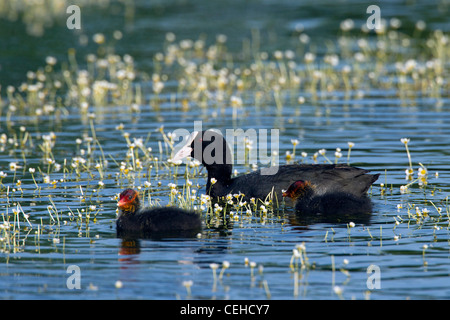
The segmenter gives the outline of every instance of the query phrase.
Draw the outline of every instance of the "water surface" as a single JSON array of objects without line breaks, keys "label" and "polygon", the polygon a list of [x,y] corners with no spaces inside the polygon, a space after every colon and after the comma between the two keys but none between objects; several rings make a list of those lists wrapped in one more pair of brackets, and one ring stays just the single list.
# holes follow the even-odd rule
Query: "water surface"
[{"label": "water surface", "polygon": [[[264,102],[259,103],[260,91],[254,89],[243,92],[243,107],[235,109],[228,103],[221,104],[212,99],[203,107],[186,93],[190,106],[188,111],[183,110],[182,97],[177,97],[178,75],[170,73],[161,96],[163,102],[155,109],[150,81],[139,79],[146,99],[137,112],[130,112],[130,105],[88,106],[93,120],[76,105],[67,107],[66,112],[41,116],[14,114],[8,118],[5,87],[26,82],[26,72],[42,66],[47,55],[55,56],[61,61],[67,61],[67,47],[76,47],[80,56],[93,50],[94,45],[80,46],[76,35],[70,34],[58,22],[38,38],[26,34],[20,23],[1,21],[10,28],[19,28],[0,53],[2,94],[5,104],[1,113],[1,132],[20,142],[25,131],[33,138],[23,145],[6,142],[0,152],[0,170],[8,175],[2,180],[0,212],[4,221],[9,219],[10,231],[0,230],[0,296],[5,299],[277,299],[450,299],[449,262],[449,185],[450,103],[447,84],[437,96],[426,92],[411,92],[405,97],[392,80],[387,88],[364,82],[359,89],[346,91],[341,87],[329,92],[319,92],[318,97],[304,87],[296,91],[282,89],[283,102],[281,109],[271,91],[263,94]],[[350,227],[348,223],[306,222],[294,215],[291,208],[267,213],[239,214],[207,223],[211,217],[203,209],[204,231],[196,238],[141,239],[128,244],[115,236],[116,196],[126,186],[140,187],[163,206],[171,201],[169,183],[175,182],[181,191],[186,181],[182,175],[184,167],[157,170],[147,170],[157,156],[162,163],[169,158],[160,130],[161,126],[166,134],[180,128],[191,130],[199,119],[205,128],[280,129],[279,154],[280,163],[286,163],[286,151],[293,152],[292,138],[298,140],[295,161],[313,163],[312,155],[320,149],[327,149],[326,156],[334,163],[336,148],[341,148],[340,164],[347,162],[348,142],[354,142],[349,163],[382,174],[369,193],[375,207],[369,221]],[[131,22],[125,22],[119,13],[107,15],[108,9],[86,8],[83,31],[91,37],[93,33],[123,30],[123,39],[114,48],[118,54],[128,53],[134,57],[137,71],[151,75],[154,71],[154,53],[164,52],[165,34],[172,31],[178,40],[195,39],[205,33],[208,44],[214,42],[217,34],[226,34],[228,51],[239,52],[254,29],[259,29],[262,39],[258,50],[271,53],[275,50],[297,50],[299,23],[312,39],[311,46],[319,56],[326,52],[319,39],[338,39],[340,21],[351,17],[359,27],[367,15],[356,15],[360,4],[352,2],[299,3],[295,1],[235,2],[229,3],[176,1],[151,3],[136,1],[136,12]],[[428,31],[448,27],[447,6],[437,1],[406,6],[398,2],[380,5],[384,16],[401,18],[405,33],[420,19],[427,21]],[[143,169],[128,177],[121,172],[120,161],[130,161],[124,132],[128,133],[131,141],[141,138],[153,157]],[[399,188],[413,181],[404,179],[409,162],[402,138],[408,138],[415,180],[421,163],[428,171],[426,188],[414,182],[403,195]],[[45,153],[39,147],[51,132],[55,135],[51,154],[61,169],[50,168],[48,181],[44,181],[47,168]],[[367,268],[376,264],[381,270],[381,289],[369,290]],[[308,266],[290,265],[294,248],[304,242]],[[71,274],[66,271],[73,264],[81,270],[81,289],[68,289],[67,282]],[[92,165],[78,175],[70,166],[76,157],[85,157]],[[204,193],[204,170],[190,177],[199,193]],[[295,52],[298,69],[304,68],[303,53]],[[94,166],[106,159],[108,163],[101,174]],[[248,166],[236,165],[239,174],[252,170]],[[448,81],[448,62],[444,62],[444,82]],[[34,173],[38,188],[29,172],[29,168],[42,168]],[[248,56],[235,63],[250,64],[253,58]],[[218,279],[224,261],[231,264]],[[11,161],[21,166],[15,171],[10,168]],[[210,264],[218,264],[215,278]],[[298,96],[305,96],[305,103],[298,104]],[[152,184],[150,189],[143,185],[148,179]],[[93,131],[99,144],[92,143]],[[190,280],[190,292],[184,287]],[[320,155],[317,162],[327,162]],[[309,154],[304,160],[300,152]]]}]

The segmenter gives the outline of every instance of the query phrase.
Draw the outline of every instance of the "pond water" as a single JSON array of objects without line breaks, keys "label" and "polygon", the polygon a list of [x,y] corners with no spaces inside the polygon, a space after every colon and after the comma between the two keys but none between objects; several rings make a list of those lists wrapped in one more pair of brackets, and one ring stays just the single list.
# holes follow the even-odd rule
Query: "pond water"
[{"label": "pond water", "polygon": [[[161,1],[150,4],[135,0],[134,14],[126,19],[121,3],[111,2],[110,7],[83,6],[83,32],[68,32],[60,15],[41,37],[28,35],[20,19],[12,22],[2,16],[2,41],[7,43],[0,53],[2,95],[0,118],[1,223],[0,238],[0,298],[5,299],[409,299],[450,299],[450,207],[448,202],[450,171],[450,106],[449,89],[448,4],[438,1],[405,6],[391,2],[379,5],[391,31],[378,36],[358,31],[367,17],[367,6],[355,1],[298,4],[298,1],[222,2]],[[264,212],[254,207],[251,214],[241,208],[227,215],[202,208],[199,196],[205,193],[205,169],[168,164],[172,142],[169,133],[179,129],[194,130],[194,121],[201,121],[203,128],[230,129],[279,129],[278,162],[345,162],[382,174],[369,192],[374,206],[370,221],[305,221],[288,207]],[[175,183],[178,194],[185,196],[187,171],[197,198],[193,202],[202,214],[203,230],[196,238],[139,239],[132,242],[116,238],[115,227],[117,194],[127,187],[140,187],[146,203],[179,204],[169,184]],[[116,85],[105,97],[95,89],[95,79],[102,80],[102,68],[97,64],[104,54],[108,72],[115,66],[132,73],[127,82],[118,75],[103,78]],[[91,41],[93,35],[101,33],[110,38],[115,29],[122,32],[116,44]],[[57,57],[58,63],[52,68],[31,75],[26,72],[44,67],[47,55]],[[340,26],[345,19],[353,19],[357,30],[346,34]],[[22,82],[43,84],[35,89],[45,98],[33,96],[34,89],[20,87]],[[75,46],[79,65],[75,67],[67,50]],[[235,164],[238,175],[252,170],[251,165]],[[89,83],[84,105],[82,81],[85,73]],[[113,47],[119,58],[117,63],[104,53]],[[96,68],[83,57],[95,51]],[[79,94],[67,99],[71,80]],[[426,21],[426,31],[418,35],[418,20]],[[196,39],[208,39],[195,50]],[[84,34],[89,40],[87,46],[79,43]],[[182,39],[192,39],[194,44],[180,43]],[[300,257],[293,257],[293,249],[300,250]],[[409,178],[405,172],[411,165],[413,171]],[[325,156],[314,153],[325,148]],[[4,34],[9,27],[17,33]],[[348,158],[349,142],[354,143]],[[369,266],[375,266],[375,272],[368,272]]]}]

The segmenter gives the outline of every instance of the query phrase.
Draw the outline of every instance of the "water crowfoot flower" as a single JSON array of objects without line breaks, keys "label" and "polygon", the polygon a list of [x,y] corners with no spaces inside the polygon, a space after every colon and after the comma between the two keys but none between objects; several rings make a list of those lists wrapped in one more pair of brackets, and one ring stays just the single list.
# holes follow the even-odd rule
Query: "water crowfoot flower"
[{"label": "water crowfoot flower", "polygon": [[223,261],[222,267],[221,271],[219,275],[219,279],[222,279],[224,273],[227,268],[229,268],[230,264],[228,261]]},{"label": "water crowfoot flower", "polygon": [[325,154],[326,154],[326,149],[321,149],[318,151],[318,155],[319,154],[324,157],[327,161],[328,162],[331,164],[333,162],[331,161],[327,158]]},{"label": "water crowfoot flower", "polygon": [[343,289],[339,286],[335,285],[334,287],[333,285],[333,292],[341,299],[343,299],[342,292],[343,294]]},{"label": "water crowfoot flower", "polygon": [[336,164],[338,162],[338,158],[339,160],[342,156],[341,150],[340,148],[336,148],[335,157],[335,162]]}]

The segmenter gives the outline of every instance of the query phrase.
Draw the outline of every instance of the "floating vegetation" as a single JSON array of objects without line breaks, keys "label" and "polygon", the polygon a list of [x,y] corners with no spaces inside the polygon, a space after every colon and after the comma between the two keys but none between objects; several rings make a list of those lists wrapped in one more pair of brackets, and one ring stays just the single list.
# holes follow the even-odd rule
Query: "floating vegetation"
[{"label": "floating vegetation", "polygon": [[[67,62],[63,63],[60,71],[55,71],[57,62],[55,58],[48,56],[46,66],[34,72],[30,71],[27,75],[28,80],[16,88],[9,85],[6,89],[6,96],[8,104],[6,112],[6,120],[11,119],[13,115],[30,116],[36,123],[41,117],[50,116],[56,119],[68,114],[74,108],[88,119],[96,114],[89,112],[90,106],[123,105],[140,105],[142,101],[139,84],[136,83],[136,74],[132,57],[126,54],[122,57],[115,54],[106,54],[102,56],[91,54],[86,56],[86,69],[80,69],[75,57],[75,49],[70,49]],[[6,126],[11,127],[11,121],[7,121]]]},{"label": "floating vegetation", "polygon": [[[298,47],[291,50],[270,52],[259,51],[256,43],[236,55],[226,48],[226,36],[218,35],[214,44],[208,45],[203,38],[196,40],[184,39],[178,42],[172,32],[166,35],[165,51],[154,54],[154,70],[151,76],[135,69],[134,59],[128,54],[121,56],[114,53],[114,48],[106,44],[105,34],[95,34],[92,39],[99,47],[98,54],[87,54],[80,63],[73,48],[69,50],[67,61],[59,62],[53,56],[48,56],[44,67],[27,73],[27,81],[17,87],[7,86],[5,92],[0,92],[6,99],[0,101],[0,108],[6,108],[6,118],[10,119],[14,115],[24,115],[35,116],[36,121],[44,115],[62,116],[74,107],[87,116],[92,106],[129,105],[132,112],[138,112],[142,106],[148,104],[156,110],[167,100],[185,112],[195,107],[230,107],[234,118],[244,115],[245,104],[271,105],[273,101],[280,110],[287,99],[290,103],[294,98],[300,106],[305,103],[305,96],[313,101],[325,99],[339,91],[344,92],[344,98],[362,99],[367,90],[381,89],[389,91],[407,103],[415,105],[417,95],[439,99],[449,90],[447,61],[450,55],[448,36],[439,30],[427,33],[428,38],[417,38],[418,34],[409,35],[402,33],[393,27],[385,26],[374,38],[366,32],[343,32],[335,44],[327,43],[327,52],[321,54],[307,50],[312,47],[304,32],[298,35]],[[163,94],[168,83],[176,83],[175,94]],[[239,56],[255,57],[248,62],[240,61]],[[124,35],[115,33],[113,37],[120,40]]]},{"label": "floating vegetation", "polygon": [[[67,0],[49,0],[43,1],[27,0],[3,1],[0,1],[0,18],[4,18],[10,21],[20,20],[25,25],[27,33],[32,36],[39,37],[44,35],[47,28],[57,25],[65,25],[67,17],[67,8],[75,3]],[[103,0],[98,2],[94,2],[87,0],[78,0],[75,4],[84,9],[91,8],[97,8],[104,9],[108,8],[113,4],[123,6],[126,20],[129,21],[133,19],[134,13],[134,0],[130,1],[126,0]]]},{"label": "floating vegetation", "polygon": [[[170,161],[172,151],[178,139],[163,123],[161,114],[168,110],[184,117],[191,112],[218,118],[223,114],[235,121],[248,117],[254,109],[269,109],[281,117],[289,105],[288,122],[295,116],[302,117],[305,109],[334,97],[343,101],[362,100],[374,91],[382,90],[384,95],[398,99],[402,106],[417,106],[419,99],[429,98],[437,110],[441,110],[449,88],[449,56],[448,35],[439,30],[424,32],[425,27],[419,22],[411,35],[401,32],[394,21],[375,34],[357,30],[351,20],[342,21],[339,38],[318,48],[305,31],[294,31],[292,48],[270,52],[260,49],[258,32],[245,41],[241,51],[233,52],[227,45],[227,36],[220,34],[211,41],[202,36],[197,39],[178,39],[174,33],[167,33],[161,51],[153,55],[151,75],[142,72],[130,54],[117,55],[113,46],[107,44],[108,34],[98,33],[91,37],[98,51],[81,57],[71,48],[62,62],[50,54],[42,67],[27,73],[19,86],[0,86],[0,197],[0,251],[6,262],[24,252],[41,253],[45,251],[78,253],[75,242],[84,241],[92,246],[103,237],[113,237],[117,194],[125,187],[134,186],[150,206],[172,205],[201,212],[205,230],[196,239],[205,247],[219,234],[220,255],[231,252],[229,242],[245,243],[250,237],[266,251],[265,230],[276,226],[277,234],[293,236],[274,240],[271,246],[280,245],[279,260],[258,262],[256,253],[239,266],[232,254],[221,261],[216,257],[200,259],[213,283],[211,291],[216,294],[220,283],[225,291],[247,280],[250,289],[257,287],[266,299],[277,298],[278,284],[269,277],[277,271],[290,284],[293,297],[308,296],[309,279],[317,274],[325,274],[329,292],[339,299],[347,298],[349,284],[361,273],[361,265],[354,267],[354,250],[364,250],[363,256],[376,258],[417,236],[423,240],[413,243],[412,254],[419,257],[421,267],[429,267],[436,246],[447,241],[450,222],[449,199],[438,172],[433,172],[433,163],[423,161],[414,148],[415,138],[394,139],[400,165],[391,167],[369,193],[379,206],[384,201],[390,206],[373,226],[351,221],[331,226],[323,225],[304,238],[305,226],[296,224],[290,208],[275,209],[283,199],[245,200],[243,193],[228,194],[218,203],[205,194],[206,176],[199,161],[190,158],[186,163]],[[271,155],[286,163],[351,163],[351,156],[358,156],[359,142],[343,140],[339,146],[305,150],[299,138],[290,136],[280,153]],[[249,152],[259,144],[247,138],[244,142],[245,163],[234,170],[234,175],[259,169],[257,165],[249,161]],[[190,277],[182,283],[188,298],[195,298],[203,280],[180,271]],[[81,121],[69,138],[65,137],[65,126],[72,117]],[[151,112],[151,124],[142,129],[132,120]],[[115,112],[133,119],[118,118],[112,124],[106,116]],[[106,147],[104,131],[114,138],[114,148]],[[110,286],[120,289],[128,284],[115,278]],[[316,109],[313,117],[318,120],[328,112]],[[119,31],[111,36],[118,42],[125,36]],[[406,178],[391,183],[390,174]],[[11,5],[2,3],[0,14]],[[91,283],[89,290],[104,289]],[[190,265],[180,258],[179,265]],[[37,2],[18,2],[24,6]],[[238,234],[250,230],[251,236]],[[207,249],[195,247],[196,253]],[[138,250],[125,255],[134,256]]]}]

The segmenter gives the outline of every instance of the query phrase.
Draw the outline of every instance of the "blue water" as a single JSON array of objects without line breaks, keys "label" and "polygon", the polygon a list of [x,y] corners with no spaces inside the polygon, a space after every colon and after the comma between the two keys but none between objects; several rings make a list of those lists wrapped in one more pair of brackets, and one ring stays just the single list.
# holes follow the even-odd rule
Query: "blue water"
[{"label": "blue water", "polygon": [[[450,99],[445,86],[438,98],[417,92],[406,99],[399,97],[397,88],[384,89],[366,84],[363,97],[357,97],[354,91],[349,99],[341,88],[317,100],[307,91],[295,92],[292,99],[284,99],[282,109],[278,109],[272,95],[266,95],[263,105],[257,106],[257,92],[248,91],[235,120],[231,106],[220,107],[211,102],[205,109],[193,102],[189,111],[182,111],[179,102],[172,104],[169,98],[177,92],[176,80],[163,91],[167,100],[156,111],[147,100],[137,114],[129,112],[129,106],[89,107],[96,116],[94,122],[96,136],[109,163],[103,178],[92,168],[93,177],[83,171],[79,177],[62,171],[50,172],[50,179],[58,181],[55,185],[44,183],[37,169],[35,175],[41,190],[37,189],[27,168],[39,166],[46,170],[41,150],[42,136],[54,131],[56,138],[53,154],[57,163],[69,162],[89,147],[82,134],[92,136],[90,121],[75,108],[68,108],[68,114],[44,116],[36,122],[34,116],[13,116],[11,129],[6,124],[6,107],[2,108],[0,131],[9,137],[20,136],[20,125],[32,136],[34,145],[26,147],[23,156],[21,147],[8,144],[0,151],[0,170],[8,174],[3,180],[0,203],[0,214],[13,224],[13,211],[19,203],[30,223],[19,213],[20,227],[12,243],[0,229],[0,297],[4,299],[350,299],[450,299],[449,192]],[[126,161],[127,143],[117,127],[121,122],[131,138],[142,138],[154,156],[161,158],[159,147],[162,138],[158,130],[163,124],[165,133],[181,128],[192,130],[197,120],[202,120],[204,128],[280,129],[279,160],[284,164],[286,151],[292,152],[291,139],[299,139],[295,159],[302,162],[301,151],[308,152],[306,162],[312,163],[312,154],[325,147],[327,156],[333,163],[335,148],[342,148],[341,164],[347,162],[348,141],[356,143],[351,151],[350,164],[382,174],[369,193],[375,207],[369,223],[350,228],[345,224],[319,222],[303,226],[290,209],[265,215],[256,212],[251,216],[241,215],[223,227],[221,219],[206,225],[207,215],[203,210],[204,229],[198,237],[191,239],[138,240],[129,251],[115,233],[116,203],[114,196],[127,186],[144,186],[146,169],[131,179],[119,178],[119,165],[112,160]],[[240,52],[244,38],[251,36],[252,28],[261,29],[260,51],[286,50],[295,47],[292,34],[300,22],[321,53],[321,38],[336,39],[341,20],[352,17],[359,26],[366,17],[364,5],[352,1],[309,3],[291,1],[239,2],[208,2],[168,1],[152,3],[137,1],[133,21],[124,22],[121,11],[112,8],[83,8],[83,32],[87,34],[123,30],[124,38],[115,48],[118,54],[129,53],[134,57],[138,71],[153,73],[153,54],[162,51],[166,32],[174,32],[178,39],[197,39],[202,33],[212,42],[217,34],[226,34],[228,50]],[[1,23],[18,33],[6,36],[4,27],[1,36],[7,43],[0,52],[2,99],[6,101],[5,86],[17,85],[26,79],[26,72],[43,65],[46,56],[50,54],[65,62],[68,47],[75,46],[80,56],[94,48],[92,43],[85,47],[78,44],[76,34],[68,33],[60,19],[39,38],[27,35],[20,21],[13,23],[2,18]],[[430,31],[439,28],[448,32],[448,6],[438,1],[405,6],[400,2],[380,3],[385,18],[399,17],[406,31],[419,19],[425,20]],[[424,188],[415,183],[402,195],[399,187],[410,182],[404,178],[409,162],[402,138],[408,138],[415,178],[421,162],[428,170],[428,186]],[[164,205],[170,201],[168,184],[175,179],[166,169],[151,175],[152,197]],[[295,245],[305,245],[309,266],[291,270],[290,263]],[[381,289],[369,289],[367,269],[371,265],[379,265]],[[69,289],[67,284],[73,274],[66,271],[74,264],[80,269],[80,289]],[[200,193],[204,193],[205,169],[192,180]],[[181,187],[185,182],[180,168],[175,182]],[[86,214],[91,204],[96,206],[87,224]],[[17,162],[21,167],[14,173],[9,167],[10,162]],[[50,198],[59,212],[49,215]],[[415,207],[428,210],[419,220]],[[97,147],[92,161],[100,161],[100,151]],[[298,94],[307,97],[303,105],[297,103]],[[230,264],[219,280],[224,260]],[[448,64],[444,64],[444,80],[448,81]],[[236,169],[242,174],[248,167],[237,165]],[[189,292],[184,285],[185,281],[193,281]],[[210,264],[218,264],[215,278]],[[21,179],[22,192],[15,183]],[[149,99],[153,94],[150,88],[146,93]],[[433,205],[443,208],[440,214]],[[99,179],[106,185],[99,188]],[[327,161],[319,155],[318,162]],[[144,89],[149,84],[141,80]],[[80,146],[75,139],[83,139]]]}]

